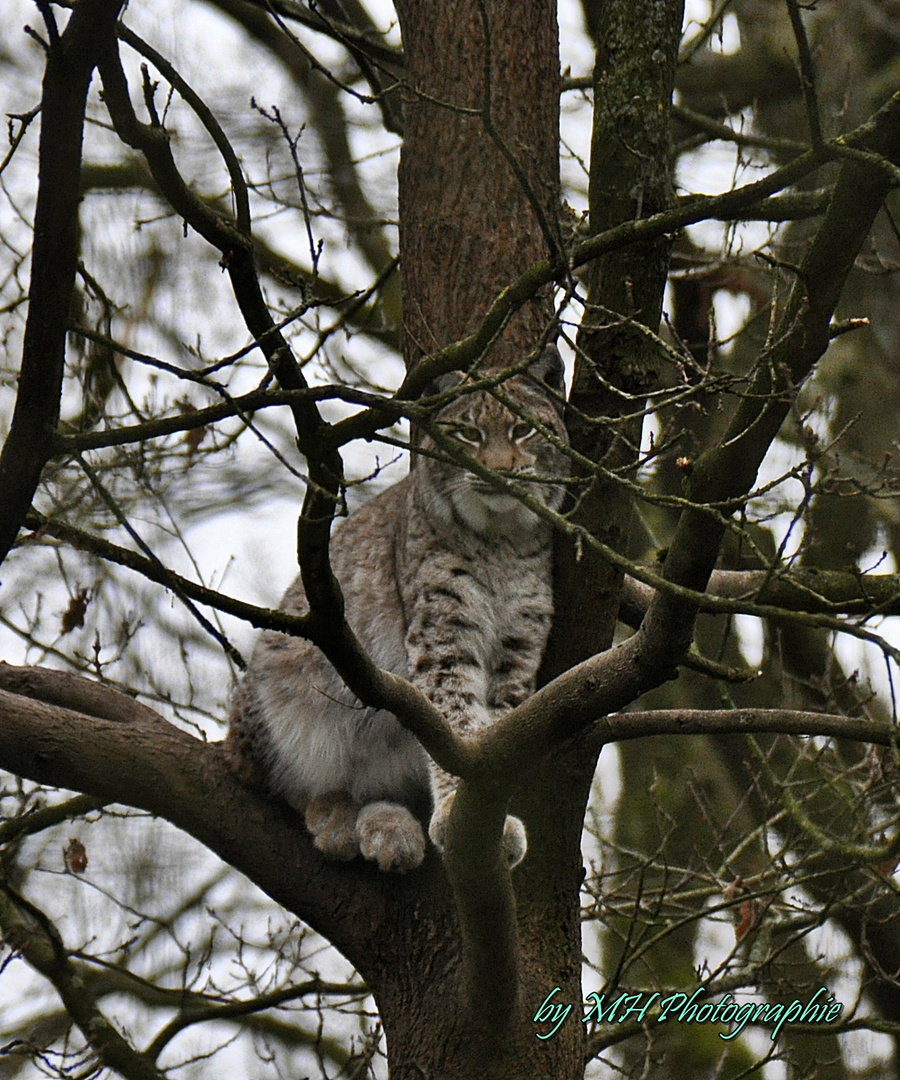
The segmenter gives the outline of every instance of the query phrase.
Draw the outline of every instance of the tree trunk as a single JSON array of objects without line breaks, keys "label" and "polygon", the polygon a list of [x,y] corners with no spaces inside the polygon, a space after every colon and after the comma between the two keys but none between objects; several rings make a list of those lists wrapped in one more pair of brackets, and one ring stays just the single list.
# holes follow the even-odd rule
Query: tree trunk
[{"label": "tree trunk", "polygon": [[[552,0],[397,0],[408,72],[404,108],[404,140],[399,173],[401,266],[406,366],[472,331],[496,294],[530,265],[558,249],[559,168],[558,163],[559,95],[560,88],[556,7]],[[534,301],[516,316],[489,358],[492,368],[519,360],[537,343],[552,313],[546,299]]]},{"label": "tree trunk", "polygon": [[[400,180],[401,257],[406,365],[472,331],[497,293],[537,260],[558,253],[558,151],[559,81],[556,6],[553,0],[440,0],[398,0],[407,70]],[[388,1036],[392,1078],[457,1078],[465,1076],[576,1078],[584,1074],[583,1026],[579,1021],[581,952],[578,901],[582,801],[563,842],[553,812],[529,821],[529,856],[514,873],[518,910],[521,991],[508,1036],[498,1046],[495,1033],[462,1018],[458,937],[448,886],[440,867],[413,918],[390,936],[382,970],[371,980]],[[553,312],[547,293],[520,310],[483,362],[494,370],[522,360],[551,330]],[[562,987],[554,1000],[573,1004],[573,1012],[551,1039],[537,1039],[548,1027],[534,1024],[534,1014],[556,986]],[[538,805],[552,807],[553,794],[545,790]],[[560,857],[567,871],[559,877]]]}]

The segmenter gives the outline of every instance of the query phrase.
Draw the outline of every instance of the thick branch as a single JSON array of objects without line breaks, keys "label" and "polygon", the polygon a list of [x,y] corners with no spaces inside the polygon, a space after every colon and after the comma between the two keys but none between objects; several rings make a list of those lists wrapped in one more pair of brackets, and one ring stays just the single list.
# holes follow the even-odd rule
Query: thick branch
[{"label": "thick branch", "polygon": [[463,986],[473,1025],[473,1041],[476,1047],[491,1047],[500,1025],[508,1024],[518,1003],[520,975],[520,950],[518,945],[515,894],[499,840],[502,836],[508,803],[508,793],[493,791],[462,782],[455,797],[443,855],[445,868],[453,887],[463,944]]},{"label": "thick branch", "polygon": [[[72,692],[74,701],[100,695],[106,698],[104,719],[0,689],[0,767],[39,783],[85,792],[107,803],[115,802],[143,809],[165,819],[191,835],[250,878],[276,900],[338,945],[372,985],[372,965],[378,963],[381,949],[374,936],[380,919],[389,917],[384,906],[410,904],[408,893],[423,885],[379,873],[367,863],[349,865],[324,862],[296,814],[240,786],[218,744],[204,743],[173,726],[145,707],[118,693],[97,685]],[[356,896],[365,897],[366,918],[347,916]],[[57,674],[35,669],[33,678],[53,680]]]},{"label": "thick branch", "polygon": [[757,732],[833,736],[890,746],[896,734],[885,723],[869,719],[791,710],[670,710],[609,714],[629,703],[628,692],[640,680],[639,643],[637,634],[622,645],[577,666],[552,682],[485,732],[480,741],[481,764],[496,786],[512,794],[519,778],[561,742],[591,723],[601,744],[661,734],[713,734]]},{"label": "thick branch", "polygon": [[[155,813],[192,834],[288,906],[296,905],[298,880],[284,885],[286,875],[274,874],[266,854],[269,850],[292,851],[296,859],[310,844],[293,815],[283,815],[273,804],[246,791],[239,785],[216,745],[203,743],[169,724],[150,709],[119,692],[74,675],[42,669],[22,669],[3,664],[0,668],[0,687],[0,765],[7,770],[40,783],[88,793],[106,802],[118,802]],[[485,787],[500,807],[523,773],[564,737],[593,719],[605,742],[672,734],[776,733],[829,736],[891,746],[895,731],[881,720],[784,709],[674,710],[622,713],[601,718],[592,702],[591,668],[610,657],[608,652],[562,676],[485,732],[480,745],[492,761],[502,754],[508,771],[499,770]],[[102,717],[45,702],[39,698],[66,699]],[[316,895],[316,884],[310,876],[302,889]],[[550,712],[557,718],[550,731],[543,721]],[[322,900],[308,895],[313,912]]]},{"label": "thick branch", "polygon": [[[746,601],[748,606],[743,610],[750,613],[753,605],[764,605],[768,610],[759,614],[769,616],[773,607],[785,613],[883,615],[900,615],[900,576],[889,574],[861,574],[852,572],[798,568],[774,574],[764,570],[740,571],[713,571],[705,594],[709,602],[698,596],[697,600],[700,611],[722,613],[734,609],[716,604],[715,599]],[[638,627],[656,592],[652,586],[627,575],[622,602],[626,608],[625,622]]]},{"label": "thick branch", "polygon": [[113,29],[123,0],[83,0],[75,8],[63,34],[49,45],[41,108],[40,159],[29,294],[29,313],[26,323],[16,405],[10,430],[0,457],[0,563],[4,559],[14,541],[37,488],[43,467],[51,452],[51,437],[59,416],[67,324],[78,255],[78,184],[87,93],[103,40]]},{"label": "thick branch", "polygon": [[598,727],[603,733],[603,742],[618,742],[659,735],[702,735],[743,733],[764,734],[785,734],[799,736],[826,736],[885,746],[891,746],[896,738],[896,731],[883,722],[866,718],[784,709],[737,708],[725,710],[702,710],[678,709],[628,712],[608,717],[599,722]]}]

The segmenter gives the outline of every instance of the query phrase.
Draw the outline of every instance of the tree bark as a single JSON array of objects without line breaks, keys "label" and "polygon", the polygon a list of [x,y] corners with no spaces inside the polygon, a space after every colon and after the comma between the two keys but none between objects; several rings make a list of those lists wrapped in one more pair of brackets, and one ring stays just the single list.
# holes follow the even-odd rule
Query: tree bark
[{"label": "tree bark", "polygon": [[[408,367],[473,330],[495,295],[535,261],[557,253],[559,185],[558,142],[560,85],[555,4],[548,0],[449,0],[400,0],[397,5],[403,34],[406,65],[403,148],[399,173],[405,356]],[[545,293],[518,313],[488,361],[493,368],[519,361],[539,340],[552,314]]]}]

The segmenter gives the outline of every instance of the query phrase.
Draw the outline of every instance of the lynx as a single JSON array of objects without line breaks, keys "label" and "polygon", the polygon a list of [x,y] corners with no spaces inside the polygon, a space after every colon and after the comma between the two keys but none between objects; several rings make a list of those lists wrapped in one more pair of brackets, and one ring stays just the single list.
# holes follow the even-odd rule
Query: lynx
[{"label": "lynx", "polygon": [[[334,533],[331,563],[346,600],[346,618],[376,664],[413,681],[461,735],[479,730],[532,695],[552,616],[550,527],[515,497],[443,456],[427,434],[411,474],[355,511]],[[389,713],[362,707],[315,645],[274,631],[262,633],[233,704],[227,751],[241,776],[263,778],[269,791],[303,813],[316,847],[331,859],[350,860],[360,853],[384,870],[402,872],[418,867],[427,844],[417,816],[427,805],[430,772],[433,810],[428,834],[440,849],[457,782],[431,762],[414,736]],[[483,467],[528,484],[528,492],[549,508],[558,509],[564,493],[558,479],[565,474],[561,359],[549,346],[526,372],[503,383],[502,394],[515,405],[515,413],[485,390],[461,393],[434,415],[434,425]],[[508,815],[502,845],[510,867],[526,854],[525,830],[520,820]],[[299,578],[283,598],[282,609],[301,614],[307,607]],[[537,427],[555,435],[555,446]]]}]

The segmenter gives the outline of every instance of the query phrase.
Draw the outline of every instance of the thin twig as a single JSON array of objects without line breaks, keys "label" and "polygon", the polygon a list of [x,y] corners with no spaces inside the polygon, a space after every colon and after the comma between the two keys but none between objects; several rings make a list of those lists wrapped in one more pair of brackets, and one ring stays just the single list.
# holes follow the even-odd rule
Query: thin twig
[{"label": "thin twig", "polygon": [[222,157],[230,176],[234,196],[237,227],[242,234],[249,236],[251,231],[251,221],[247,186],[237,155],[211,109],[183,78],[168,60],[121,22],[116,26],[119,38],[149,60],[174,88],[195,113],[213,140]]},{"label": "thin twig", "polygon": [[308,239],[313,279],[318,275],[318,264],[322,249],[322,240],[316,243],[312,228],[310,211],[303,168],[299,159],[298,146],[304,130],[303,125],[295,138],[291,136],[278,107],[273,105],[270,113],[260,106],[255,99],[251,97],[251,106],[265,119],[277,125],[288,146],[294,166],[300,197],[304,222]]},{"label": "thin twig", "polygon": [[808,38],[802,20],[797,0],[786,0],[789,15],[798,49],[801,83],[813,148],[822,147],[823,140],[811,54]]},{"label": "thin twig", "polygon": [[[25,135],[31,123],[41,112],[41,106],[39,105],[29,111],[21,114],[8,114],[8,120],[7,129],[8,133],[9,149],[0,163],[0,175],[2,175]],[[15,121],[19,124],[18,130],[13,131]]]},{"label": "thin twig", "polygon": [[[167,569],[135,530],[118,504],[102,483],[97,474],[80,454],[76,454],[76,459],[90,482],[119,523],[138,546],[147,558],[157,565],[162,573],[168,577]],[[240,670],[245,670],[247,665],[242,655],[230,642],[225,635],[205,617],[171,577],[168,585],[205,631],[213,637]]]}]

